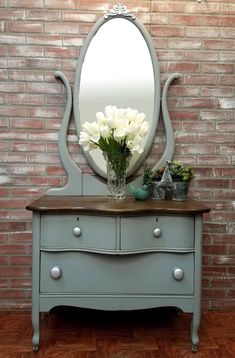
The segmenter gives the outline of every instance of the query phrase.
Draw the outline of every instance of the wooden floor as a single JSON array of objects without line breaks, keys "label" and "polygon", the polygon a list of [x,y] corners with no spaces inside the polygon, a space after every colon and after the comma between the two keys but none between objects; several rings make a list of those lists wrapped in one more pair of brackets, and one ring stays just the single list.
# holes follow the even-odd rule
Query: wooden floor
[{"label": "wooden floor", "polygon": [[79,309],[55,308],[49,315],[41,314],[41,345],[38,353],[32,353],[31,335],[32,337],[31,318],[29,312],[0,312],[0,358],[26,358],[30,357],[39,358],[166,358],[170,357],[183,358],[193,357],[198,358],[235,358],[235,312],[212,312],[204,311],[202,315],[202,323],[200,331],[201,344],[199,353],[191,353],[190,333],[191,315],[179,312],[175,309],[159,309],[131,312],[108,312]]}]

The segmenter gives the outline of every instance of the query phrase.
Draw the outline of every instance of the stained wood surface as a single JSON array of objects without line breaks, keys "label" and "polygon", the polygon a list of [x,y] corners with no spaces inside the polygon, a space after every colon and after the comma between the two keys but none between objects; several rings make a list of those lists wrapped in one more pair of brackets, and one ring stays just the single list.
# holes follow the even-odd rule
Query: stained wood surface
[{"label": "stained wood surface", "polygon": [[57,211],[68,212],[77,212],[112,215],[151,214],[157,213],[162,214],[191,214],[208,212],[211,210],[195,200],[188,200],[183,202],[179,202],[170,200],[154,200],[152,199],[144,201],[138,201],[131,197],[120,200],[111,200],[105,197],[99,196],[60,196],[46,195],[31,203],[26,208],[29,210],[45,212],[53,212]]},{"label": "stained wood surface", "polygon": [[191,314],[180,313],[175,309],[157,309],[127,312],[108,312],[70,308],[55,308],[49,315],[41,314],[41,345],[38,353],[33,353],[31,341],[32,330],[31,325],[31,316],[29,312],[0,312],[0,358],[131,358],[235,358],[235,312],[219,312],[203,311],[200,333],[201,343],[199,352],[191,354],[190,330]]}]

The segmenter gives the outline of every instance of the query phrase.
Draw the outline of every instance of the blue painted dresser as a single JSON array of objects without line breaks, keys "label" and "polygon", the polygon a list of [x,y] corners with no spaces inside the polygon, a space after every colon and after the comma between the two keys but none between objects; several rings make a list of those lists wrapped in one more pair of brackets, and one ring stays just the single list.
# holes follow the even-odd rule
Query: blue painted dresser
[{"label": "blue painted dresser", "polygon": [[40,312],[47,312],[55,306],[64,305],[106,310],[129,310],[168,306],[175,306],[186,312],[192,312],[192,350],[196,351],[199,343],[198,330],[200,322],[201,282],[201,259],[202,215],[210,209],[195,201],[189,200],[184,202],[148,200],[144,201],[137,201],[129,197],[120,201],[112,201],[102,196],[57,196],[47,195],[29,204],[27,209],[33,211],[33,272],[32,317],[34,332],[33,340],[34,350],[38,351],[40,330]]}]

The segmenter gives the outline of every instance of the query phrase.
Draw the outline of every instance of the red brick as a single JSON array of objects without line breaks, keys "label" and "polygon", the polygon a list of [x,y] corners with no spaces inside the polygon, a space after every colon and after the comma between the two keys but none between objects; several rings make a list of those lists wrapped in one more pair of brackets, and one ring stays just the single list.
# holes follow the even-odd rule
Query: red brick
[{"label": "red brick", "polygon": [[18,256],[11,256],[10,261],[11,259],[11,264],[14,266],[31,266],[32,264],[32,258],[29,256],[22,256],[16,255]]},{"label": "red brick", "polygon": [[209,38],[218,38],[220,33],[219,29],[217,28],[205,27],[205,26],[203,27],[187,27],[186,30],[186,37],[190,37]]},{"label": "red brick", "polygon": [[169,17],[169,23],[173,25],[188,26],[202,26],[202,24],[203,18],[200,16],[194,16],[191,14],[185,14],[181,15],[177,14],[170,14]]},{"label": "red brick", "polygon": [[[198,98],[193,98],[189,99],[179,99],[177,106],[187,108],[194,108],[192,109],[201,108],[215,108],[217,107],[217,103],[214,99]],[[207,125],[209,126],[207,127],[212,127],[212,123],[204,124]],[[203,123],[200,123],[201,126],[204,127]]]},{"label": "red brick", "polygon": [[26,211],[25,209],[21,210],[16,210],[12,209],[11,216],[11,220],[18,220],[18,221],[22,220],[26,221],[27,220],[31,220],[31,216],[30,212]]},{"label": "red brick", "polygon": [[68,22],[56,23],[52,22],[50,23],[46,23],[45,26],[45,32],[47,33],[64,34],[78,34],[79,32],[79,24],[77,23]]},{"label": "red brick", "polygon": [[67,10],[63,11],[62,16],[64,21],[68,21],[85,22],[92,22],[94,23],[97,19],[97,18],[96,14],[88,13],[80,13],[76,11],[65,11]]},{"label": "red brick", "polygon": [[220,83],[218,84],[225,85],[230,86],[228,85],[234,86],[235,84],[235,76],[220,76],[218,82]]},{"label": "red brick", "polygon": [[225,298],[226,294],[225,290],[219,289],[204,289],[206,288],[202,289],[202,295],[208,298]]},{"label": "red brick", "polygon": [[7,288],[9,284],[7,279],[0,279],[0,290],[4,288]]},{"label": "red brick", "polygon": [[64,175],[64,169],[60,166],[47,166],[45,169],[45,170],[48,176],[49,175],[55,175],[57,176]]},{"label": "red brick", "polygon": [[205,2],[204,0],[203,2],[199,4],[196,2],[187,2],[186,0],[186,10],[184,11],[194,14],[202,14],[206,13],[213,14],[220,14],[220,5],[214,2],[211,3],[207,1]]},{"label": "red brick", "polygon": [[76,0],[65,1],[63,0],[45,0],[45,6],[46,8],[59,9],[78,9],[80,1]]},{"label": "red brick", "polygon": [[202,155],[198,156],[197,161],[198,164],[201,165],[213,166],[228,165],[230,164],[230,157],[228,156],[218,157],[218,155],[207,155],[201,156]]},{"label": "red brick", "polygon": [[24,20],[25,18],[25,10],[16,10],[10,9],[12,10],[4,9],[0,9],[0,19],[15,20]]},{"label": "red brick", "polygon": [[38,177],[34,176],[30,178],[30,183],[31,185],[35,185],[51,187],[61,187],[63,183],[61,177]]},{"label": "red brick", "polygon": [[5,255],[3,257],[3,254],[1,250],[1,244],[0,247],[0,266],[9,266],[9,256]]},{"label": "red brick", "polygon": [[11,288],[30,289],[31,289],[31,285],[32,283],[31,279],[24,279],[18,278],[20,279],[11,279],[10,284],[11,282]]},{"label": "red brick", "polygon": [[182,2],[177,2],[163,1],[153,0],[152,3],[152,9],[153,13],[154,11],[162,13],[169,12],[173,13],[173,14],[177,12],[185,12],[185,4]]},{"label": "red brick", "polygon": [[44,55],[44,50],[42,46],[11,46],[9,49],[9,56],[13,56],[30,57],[43,57]]},{"label": "red brick", "polygon": [[213,75],[202,75],[198,74],[194,75],[189,74],[191,75],[186,75],[184,76],[184,80],[185,84],[192,85],[213,85],[217,84],[217,76]]},{"label": "red brick", "polygon": [[166,64],[166,71],[169,72],[178,72],[182,73],[187,72],[194,72],[194,73],[199,71],[199,64],[197,63],[182,62],[178,63],[177,62],[175,63],[170,63]]},{"label": "red brick", "polygon": [[8,98],[9,104],[20,104],[39,105],[43,105],[44,103],[44,97],[43,95],[33,94],[29,94],[25,93],[27,94],[9,94]]},{"label": "red brick", "polygon": [[[61,20],[61,11],[55,10],[31,10],[31,9],[27,11],[26,15],[28,20],[49,21],[57,21]],[[57,3],[59,1],[56,1],[56,5]]]},{"label": "red brick", "polygon": [[203,87],[201,91],[201,94],[206,97],[232,97],[234,96],[233,89],[229,87]]},{"label": "red brick", "polygon": [[30,291],[26,290],[22,290],[8,289],[3,289],[5,290],[1,290],[1,298],[12,298],[16,299],[21,298],[25,298],[30,297]]},{"label": "red brick", "polygon": [[[112,3],[98,0],[81,0],[80,3],[80,9],[83,10],[103,11],[106,13],[108,10],[109,9],[113,7],[113,5]],[[125,1],[125,5],[128,6],[128,1]],[[131,5],[131,10],[134,11],[133,7]],[[147,11],[149,10],[149,6],[146,10]],[[141,11],[145,11],[141,8],[140,9]],[[130,4],[130,1],[129,2]]]},{"label": "red brick", "polygon": [[55,69],[58,70],[61,68],[61,62],[59,59],[55,59],[41,58],[39,59],[27,58],[27,65],[29,69],[33,68],[34,69],[50,69],[54,71]]},{"label": "red brick", "polygon": [[204,42],[204,48],[207,50],[228,50],[234,47],[235,45],[235,41],[233,40],[225,40],[205,39]]},{"label": "red brick", "polygon": [[151,29],[151,34],[152,36],[163,37],[183,37],[184,35],[184,28],[180,27],[172,27],[152,26]]},{"label": "red brick", "polygon": [[235,129],[235,123],[231,122],[232,123],[228,122],[218,122],[216,125],[216,129],[219,131],[231,132],[234,133]]},{"label": "red brick", "polygon": [[21,83],[1,82],[0,85],[0,92],[21,92],[21,93],[26,91],[26,87],[25,83]]},{"label": "red brick", "polygon": [[26,39],[24,35],[17,35],[5,34],[1,34],[0,41],[1,45],[2,43],[9,44],[24,44],[26,41]]},{"label": "red brick", "polygon": [[9,210],[8,211],[4,210],[0,210],[0,220],[9,220],[11,216],[10,217],[11,214]]},{"label": "red brick", "polygon": [[235,28],[233,27],[229,27],[231,28],[221,28],[221,38],[230,39],[232,39],[233,40],[235,36]]},{"label": "red brick", "polygon": [[216,133],[212,132],[214,133],[199,133],[198,136],[198,141],[203,143],[207,142],[214,143],[230,143],[231,139],[231,134],[227,133]]},{"label": "red brick", "polygon": [[65,35],[63,35],[63,45],[66,46],[74,46],[79,47],[83,45],[84,39],[77,36]]},{"label": "red brick", "polygon": [[0,104],[6,104],[7,102],[7,95],[4,93],[0,93]]},{"label": "red brick", "polygon": [[192,141],[191,144],[185,144],[181,145],[181,152],[183,155],[192,154],[206,154],[210,153],[212,154],[216,154],[216,147],[215,145],[211,145],[203,144],[205,145],[197,144],[192,144]]},{"label": "red brick", "polygon": [[206,51],[186,51],[184,57],[185,60],[187,61],[191,60],[192,61],[206,61],[210,62],[211,61],[218,61],[219,59],[219,54],[211,51],[212,52]]},{"label": "red brick", "polygon": [[8,267],[4,268],[0,267],[0,277],[19,277],[26,277],[30,276],[31,270],[29,268],[21,267]]},{"label": "red brick", "polygon": [[34,2],[35,1],[29,0],[9,0],[9,6],[11,7],[28,8],[42,8],[43,6],[43,0],[38,0]]},{"label": "red brick", "polygon": [[42,71],[38,70],[30,70],[30,72],[27,70],[21,70],[13,69],[15,70],[10,70],[8,71],[9,75],[9,79],[16,81],[28,81],[26,82],[33,81],[44,81],[44,77]]},{"label": "red brick", "polygon": [[28,107],[28,114],[30,117],[49,118],[62,118],[62,110],[61,110],[57,108],[48,107],[46,108],[40,107],[34,108],[36,107]]},{"label": "red brick", "polygon": [[19,21],[9,22],[9,32],[17,32],[22,33],[20,32],[27,33],[42,32],[43,30],[43,24],[38,22],[33,22]]},{"label": "red brick", "polygon": [[0,80],[7,80],[8,78],[8,71],[5,69],[0,69]]},{"label": "red brick", "polygon": [[0,49],[0,56],[3,56],[1,57],[6,56],[7,56],[8,50],[7,46],[1,46]]},{"label": "red brick", "polygon": [[203,16],[203,22],[204,26],[211,26],[222,27],[226,27],[231,26],[231,27],[235,26],[235,17],[233,16],[223,16],[221,15],[217,17],[215,16]]},{"label": "red brick", "polygon": [[221,4],[220,8],[221,12],[222,13],[231,15],[233,14],[234,16],[235,12],[235,5],[233,0],[229,0],[226,2],[231,2],[231,4]]},{"label": "red brick", "polygon": [[12,232],[10,236],[10,241],[13,243],[31,243],[32,239],[32,233],[30,232],[22,232],[20,233],[16,232]]},{"label": "red brick", "polygon": [[20,311],[22,312],[22,310],[27,311],[31,310],[31,299],[18,299],[16,300],[12,299],[14,300],[9,300],[9,309],[13,311],[21,310]]},{"label": "red brick", "polygon": [[203,72],[207,73],[211,73],[215,74],[215,73],[219,74],[230,73],[234,73],[234,66],[231,64],[213,64],[207,63],[209,64],[203,64]]},{"label": "red brick", "polygon": [[46,34],[42,34],[38,35],[28,35],[27,38],[27,44],[33,44],[46,45],[50,45],[61,46],[62,44],[62,39],[61,35],[53,34],[48,35]]}]

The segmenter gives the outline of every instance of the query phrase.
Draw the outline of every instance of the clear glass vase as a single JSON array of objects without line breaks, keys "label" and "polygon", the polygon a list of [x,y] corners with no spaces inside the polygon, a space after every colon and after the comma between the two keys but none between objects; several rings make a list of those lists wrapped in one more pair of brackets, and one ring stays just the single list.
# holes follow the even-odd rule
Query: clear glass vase
[{"label": "clear glass vase", "polygon": [[187,200],[189,185],[189,183],[185,182],[181,181],[183,182],[177,181],[179,182],[173,182],[174,186],[171,191],[172,195],[172,200],[177,201],[185,201]]},{"label": "clear glass vase", "polygon": [[126,195],[126,174],[130,159],[130,155],[126,155],[125,153],[118,153],[118,154],[110,156],[105,155],[106,162],[107,166],[107,189],[106,194],[108,198],[115,199],[121,199],[125,197]]}]

